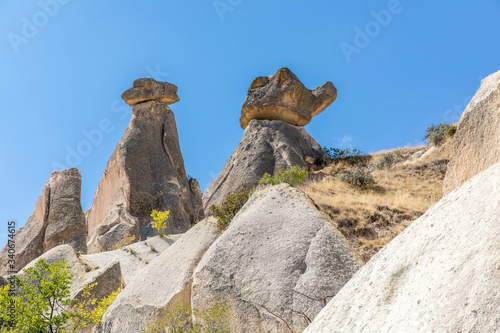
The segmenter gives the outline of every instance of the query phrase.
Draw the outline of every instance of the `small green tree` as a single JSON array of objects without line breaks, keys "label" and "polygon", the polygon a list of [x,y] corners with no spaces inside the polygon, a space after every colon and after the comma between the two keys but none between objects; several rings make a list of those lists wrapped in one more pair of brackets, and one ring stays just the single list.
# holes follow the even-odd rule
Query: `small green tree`
[{"label": "small green tree", "polygon": [[152,227],[158,230],[160,237],[167,236],[168,236],[168,234],[161,231],[166,228],[166,220],[168,219],[169,215],[169,211],[162,211],[164,212],[153,210],[151,216],[154,219],[151,223]]},{"label": "small green tree", "polygon": [[294,166],[288,169],[281,168],[275,172],[273,176],[267,173],[265,173],[261,179],[258,184],[261,185],[276,185],[282,183],[287,183],[292,186],[297,186],[302,184],[308,176],[308,172],[306,168],[298,166]]},{"label": "small green tree", "polygon": [[[25,333],[31,333],[48,332],[52,333],[61,332],[69,318],[70,314],[65,309],[70,303],[70,287],[73,276],[68,266],[64,260],[49,265],[43,258],[32,267],[25,270],[23,275],[16,276],[14,284],[17,289],[15,292],[11,289],[11,284],[0,289],[0,317],[5,323],[12,324],[12,332]],[[15,306],[15,316],[13,323],[5,310],[12,304]]]}]

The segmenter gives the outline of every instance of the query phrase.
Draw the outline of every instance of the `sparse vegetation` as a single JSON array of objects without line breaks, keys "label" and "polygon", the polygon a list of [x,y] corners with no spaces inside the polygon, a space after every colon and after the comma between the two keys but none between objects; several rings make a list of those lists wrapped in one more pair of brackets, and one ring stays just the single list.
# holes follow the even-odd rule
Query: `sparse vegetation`
[{"label": "sparse vegetation", "polygon": [[127,233],[124,237],[121,243],[113,245],[112,248],[112,250],[122,249],[122,246],[127,246],[131,244],[135,241],[136,237],[132,235],[129,233]]},{"label": "sparse vegetation", "polygon": [[377,169],[387,169],[392,167],[398,163],[404,161],[401,150],[395,150],[389,152],[383,153],[380,159],[372,163],[373,166]]},{"label": "sparse vegetation", "polygon": [[[362,257],[366,261],[441,198],[442,194],[442,180],[446,171],[449,144],[445,144],[438,147],[424,159],[414,163],[405,164],[401,163],[394,164],[389,168],[383,168],[377,169],[372,172],[376,185],[366,186],[353,186],[338,179],[342,174],[354,173],[356,167],[352,166],[345,162],[330,165],[321,170],[314,172],[310,175],[311,181],[299,188],[313,199],[314,203],[326,212],[337,225],[338,229],[344,234],[352,246]],[[423,147],[398,149],[394,157],[401,158],[401,162],[409,159],[417,153],[422,154]],[[374,161],[382,160],[384,155],[389,152],[382,152],[371,156]],[[383,166],[392,164],[384,162]]]},{"label": "sparse vegetation", "polygon": [[356,167],[353,171],[349,171],[340,175],[339,180],[355,186],[362,187],[377,184],[370,169],[366,168],[362,168]]},{"label": "sparse vegetation", "polygon": [[425,137],[430,145],[439,146],[446,142],[446,141],[449,136],[447,133],[450,127],[450,125],[445,123],[441,123],[437,126],[433,124],[432,125],[427,127]]},{"label": "sparse vegetation", "polygon": [[162,231],[167,228],[166,227],[166,219],[167,221],[169,215],[169,211],[159,211],[153,210],[151,216],[154,219],[151,223],[152,227],[156,229],[161,237],[166,236],[168,237],[168,234]]},{"label": "sparse vegetation", "polygon": [[272,175],[265,173],[261,179],[258,184],[261,185],[276,185],[282,183],[287,183],[292,186],[298,186],[302,184],[308,176],[308,172],[306,168],[298,166],[293,166],[292,168],[286,169],[281,168]]},{"label": "sparse vegetation", "polygon": [[209,209],[216,218],[219,228],[223,230],[227,228],[231,221],[237,213],[244,205],[246,203],[253,192],[253,190],[251,191],[243,189],[228,196],[224,202],[220,205],[212,205]]},{"label": "sparse vegetation", "polygon": [[338,163],[344,161],[351,165],[356,165],[360,164],[365,161],[365,156],[363,156],[361,151],[357,149],[348,148],[344,149],[338,148],[331,148],[323,147],[322,149],[328,161],[329,162]]},{"label": "sparse vegetation", "polygon": [[[182,333],[186,332],[195,333],[230,333],[230,313],[228,308],[224,305],[216,302],[213,306],[205,310],[193,309],[183,301],[173,306],[170,310],[166,311],[162,319],[156,320],[148,323],[143,333]],[[193,321],[193,315],[197,320]]]}]

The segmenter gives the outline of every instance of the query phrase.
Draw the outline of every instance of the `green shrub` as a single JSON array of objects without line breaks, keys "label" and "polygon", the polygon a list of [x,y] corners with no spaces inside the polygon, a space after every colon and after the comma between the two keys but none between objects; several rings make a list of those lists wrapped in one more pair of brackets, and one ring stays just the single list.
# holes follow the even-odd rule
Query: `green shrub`
[{"label": "green shrub", "polygon": [[445,123],[441,123],[437,126],[433,124],[432,125],[427,127],[425,137],[425,139],[427,139],[429,144],[433,145],[438,146],[446,142],[447,138],[448,138],[447,131],[449,130],[450,126],[451,125]]},{"label": "green shrub", "polygon": [[404,160],[402,156],[402,154],[400,150],[396,150],[396,151],[387,152],[382,154],[382,158],[379,160],[373,163],[373,166],[378,169],[387,169],[392,167],[396,164],[403,161]]},{"label": "green shrub", "polygon": [[[142,333],[182,333],[186,332],[195,333],[230,333],[230,313],[227,306],[215,302],[213,306],[206,310],[193,309],[183,301],[173,306],[170,310],[166,311],[162,319],[157,320],[147,323],[146,328]],[[193,319],[193,315],[197,318],[197,323]]]},{"label": "green shrub", "polygon": [[361,187],[369,185],[373,185],[377,183],[376,182],[373,176],[371,171],[367,168],[357,168],[350,172],[345,173],[339,176],[339,180],[348,183],[352,185]]},{"label": "green shrub", "polygon": [[448,137],[453,138],[455,135],[457,130],[457,126],[455,125],[450,125],[446,133]]},{"label": "green shrub", "polygon": [[218,226],[223,230],[229,225],[231,221],[237,213],[244,205],[247,202],[253,191],[245,190],[241,190],[228,196],[224,202],[220,205],[212,205],[209,209],[212,213],[217,219]]},{"label": "green shrub", "polygon": [[345,161],[352,165],[357,165],[364,161],[361,150],[349,148],[344,149],[338,148],[331,148],[323,147],[322,149],[326,156],[329,160],[335,162],[333,163],[337,163],[340,161]]},{"label": "green shrub", "polygon": [[292,186],[296,186],[300,185],[304,182],[308,175],[308,170],[304,167],[294,166],[289,169],[285,169],[281,168],[272,176],[266,172],[261,179],[258,184],[261,185],[276,185],[282,183],[287,183]]}]

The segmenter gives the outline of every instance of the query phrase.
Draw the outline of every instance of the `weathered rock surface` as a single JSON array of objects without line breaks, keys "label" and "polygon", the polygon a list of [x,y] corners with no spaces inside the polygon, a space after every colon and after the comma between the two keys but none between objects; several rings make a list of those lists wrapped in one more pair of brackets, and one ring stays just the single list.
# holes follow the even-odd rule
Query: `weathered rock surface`
[{"label": "weathered rock surface", "polygon": [[116,250],[90,254],[80,256],[80,260],[93,269],[97,269],[101,267],[105,267],[109,262],[119,262],[121,267],[121,273],[126,284],[130,284],[142,270],[163,252],[168,248],[178,239],[183,236],[182,235],[173,235],[166,237],[155,236],[147,239],[147,240],[128,245]]},{"label": "weathered rock surface", "polygon": [[20,274],[23,274],[24,270],[34,266],[40,259],[45,259],[48,264],[51,264],[63,260],[71,267],[71,271],[74,275],[70,289],[71,300],[76,297],[80,297],[83,287],[92,283],[97,282],[99,283],[91,290],[91,294],[95,296],[99,300],[107,296],[112,292],[120,288],[125,287],[121,273],[120,264],[116,262],[107,263],[105,266],[94,269],[85,262],[81,260],[72,247],[68,245],[59,245],[29,263]]},{"label": "weathered rock surface", "polygon": [[500,267],[500,164],[498,163],[476,176],[442,199],[379,252],[356,274],[321,312],[305,332],[315,333],[324,332],[497,332],[500,328]]},{"label": "weathered rock surface", "polygon": [[203,194],[203,204],[206,212],[212,204],[220,205],[228,195],[245,188],[250,188],[257,184],[265,173],[272,174],[282,168],[289,168],[296,165],[306,167],[306,157],[318,158],[323,155],[321,148],[313,138],[307,134],[304,128],[288,124],[282,121],[252,120],[244,133],[243,137],[238,146],[226,163],[221,173],[212,183]]},{"label": "weathered rock surface", "polygon": [[[16,246],[16,270],[18,271],[31,261],[59,244],[69,244],[78,252],[86,253],[86,224],[80,201],[81,193],[81,175],[76,168],[59,171],[54,171],[44,186],[42,193],[38,199],[34,212],[29,218],[25,226],[16,232],[14,238]],[[0,253],[0,276],[7,273],[8,249],[6,245]]]},{"label": "weathered rock surface", "polygon": [[133,108],[131,121],[108,163],[97,189],[92,206],[86,213],[89,237],[87,245],[89,253],[93,253],[111,250],[114,245],[121,243],[128,232],[139,240],[158,234],[150,225],[152,210],[170,211],[166,232],[170,234],[178,234],[187,231],[192,223],[203,217],[203,211],[198,183],[194,180],[188,181],[179,144],[174,114],[167,105],[157,101],[148,101],[137,105]]},{"label": "weathered rock surface", "polygon": [[133,107],[140,103],[152,100],[158,101],[168,105],[173,104],[179,101],[179,97],[177,95],[178,87],[171,83],[158,81],[150,78],[141,78],[134,81],[133,87],[124,92],[121,97],[128,105]]},{"label": "weathered rock surface", "polygon": [[461,116],[456,133],[452,141],[451,146],[450,160],[443,186],[443,193],[447,194],[480,172],[500,161],[500,71],[499,71],[482,80],[481,86]]},{"label": "weathered rock surface", "polygon": [[192,275],[194,269],[205,252],[218,236],[217,230],[208,224],[213,223],[213,218],[209,218],[197,224],[142,271],[139,276],[122,291],[104,314],[101,329],[96,331],[105,333],[140,332],[145,328],[147,323],[161,317],[170,306],[182,301],[190,304]]},{"label": "weathered rock surface", "polygon": [[281,120],[293,125],[304,126],[308,124],[312,118],[320,113],[330,105],[337,98],[337,91],[334,85],[330,82],[325,83],[322,87],[319,87],[314,90],[307,89],[297,77],[288,68],[280,68],[276,74],[270,77],[257,77],[251,84],[241,111],[240,124],[244,130],[252,119],[265,120]]},{"label": "weathered rock surface", "polygon": [[193,308],[205,309],[211,307],[215,301],[228,305],[232,316],[234,332],[287,332],[291,328],[298,332],[304,329],[307,325],[326,304],[342,287],[360,267],[361,261],[348,245],[345,239],[317,209],[309,198],[302,192],[285,184],[257,190],[246,204],[233,219],[229,227],[208,250],[194,272],[191,301]]}]

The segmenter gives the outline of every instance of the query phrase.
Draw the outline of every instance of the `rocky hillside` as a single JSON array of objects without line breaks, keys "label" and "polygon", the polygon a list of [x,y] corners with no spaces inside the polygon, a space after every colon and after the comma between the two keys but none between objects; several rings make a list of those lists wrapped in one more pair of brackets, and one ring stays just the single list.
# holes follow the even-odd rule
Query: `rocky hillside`
[{"label": "rocky hillside", "polygon": [[[310,176],[311,180],[299,188],[310,196],[314,203],[329,215],[339,229],[366,262],[375,254],[442,197],[442,186],[447,167],[451,139],[440,147],[431,146],[397,149],[363,156],[355,165],[347,159],[331,161],[329,165],[318,171],[312,172]],[[353,185],[339,179],[344,175],[352,173],[360,169],[365,169],[372,174],[374,183],[361,186]]]},{"label": "rocky hillside", "polygon": [[[25,227],[16,232],[18,278],[24,279],[43,261],[50,267],[65,259],[73,276],[58,279],[66,299],[56,311],[50,309],[58,302],[41,298],[23,311],[40,322],[63,313],[75,320],[74,309],[88,297],[95,298],[83,308],[92,313],[93,322],[76,327],[78,332],[110,333],[207,332],[500,332],[500,269],[500,181],[499,72],[485,79],[456,128],[437,126],[439,140],[428,146],[396,149],[365,155],[351,149],[322,149],[303,127],[337,98],[337,90],[330,81],[311,91],[288,69],[283,68],[271,77],[257,77],[251,84],[240,114],[240,124],[245,133],[218,177],[202,195],[195,179],[187,179],[173,111],[168,105],[179,101],[175,84],[140,78],[121,97],[133,108],[131,121],[109,160],[95,194],[92,207],[84,214],[80,202],[82,178],[77,168],[54,172],[49,178]],[[0,297],[0,331],[5,325],[11,296],[20,304],[28,303],[37,292],[25,291],[16,296],[8,295],[9,284],[7,275],[9,246],[5,246],[0,256]],[[48,269],[29,282],[30,290],[43,290],[57,274]],[[294,169],[308,179],[299,186],[281,174],[291,175]],[[30,323],[17,322],[16,331],[31,332]],[[63,315],[60,323],[64,329],[75,329]],[[213,212],[224,212],[225,223],[221,223],[221,215]],[[159,210],[164,219],[154,218]]]}]

